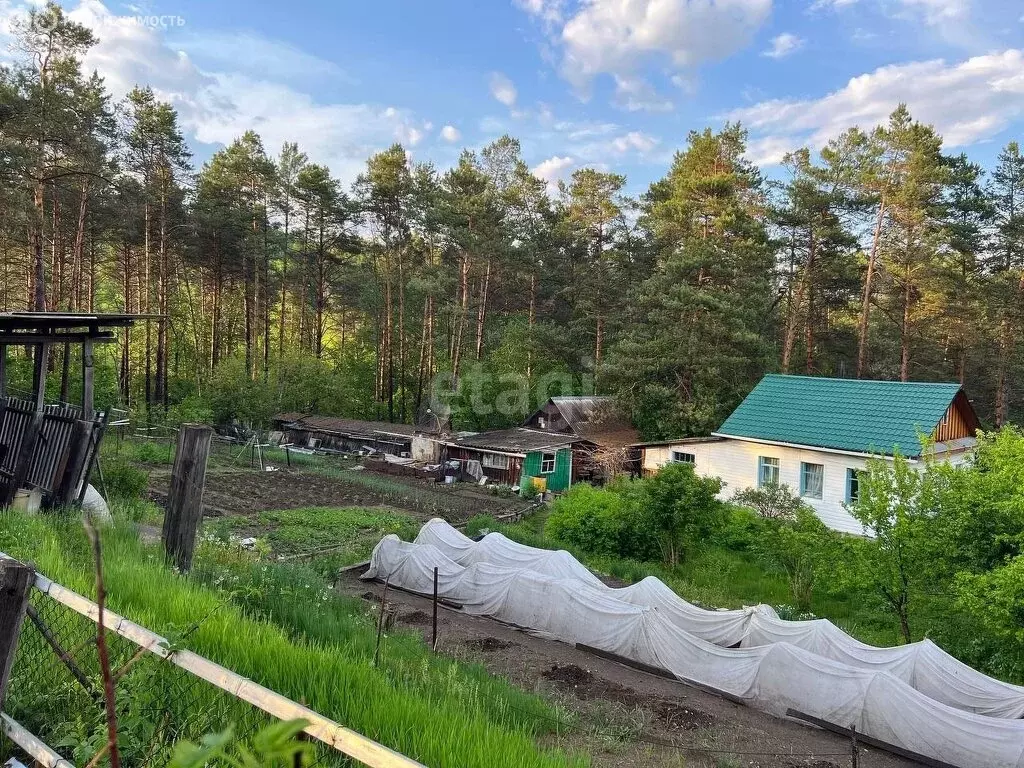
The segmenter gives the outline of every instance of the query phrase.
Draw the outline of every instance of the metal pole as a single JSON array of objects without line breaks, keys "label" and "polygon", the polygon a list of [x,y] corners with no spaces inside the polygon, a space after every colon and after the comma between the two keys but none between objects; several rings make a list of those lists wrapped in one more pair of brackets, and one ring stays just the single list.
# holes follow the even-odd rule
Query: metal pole
[{"label": "metal pole", "polygon": [[857,731],[855,725],[851,725],[851,768],[858,768],[859,758],[859,752],[857,738]]}]

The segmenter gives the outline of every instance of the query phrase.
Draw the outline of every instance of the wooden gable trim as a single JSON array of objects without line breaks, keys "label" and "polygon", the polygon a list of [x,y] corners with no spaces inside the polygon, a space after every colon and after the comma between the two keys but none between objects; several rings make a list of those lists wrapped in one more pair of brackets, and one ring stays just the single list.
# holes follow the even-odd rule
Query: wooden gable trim
[{"label": "wooden gable trim", "polygon": [[954,397],[942,418],[933,430],[931,437],[935,442],[945,442],[967,437],[974,437],[980,426],[980,422],[969,400],[961,389]]}]

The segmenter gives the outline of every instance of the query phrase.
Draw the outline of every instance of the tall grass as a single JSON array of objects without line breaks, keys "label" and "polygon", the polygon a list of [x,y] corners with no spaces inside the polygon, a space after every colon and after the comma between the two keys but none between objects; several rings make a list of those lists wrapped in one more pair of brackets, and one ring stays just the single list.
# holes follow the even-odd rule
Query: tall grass
[{"label": "tall grass", "polygon": [[[382,667],[369,664],[375,628],[356,603],[334,599],[299,570],[275,570],[276,566],[249,563],[200,565],[197,578],[185,578],[166,568],[156,552],[141,545],[130,528],[108,528],[104,533],[104,567],[110,608],[155,631],[172,635],[194,626],[183,645],[364,734],[431,766],[558,768],[585,764],[583,759],[540,749],[533,740],[544,712],[554,714],[541,700],[522,693],[476,669],[431,657],[423,645],[406,636],[388,636]],[[76,521],[32,518],[4,511],[0,515],[0,550],[33,563],[47,576],[81,593],[92,596],[89,549]],[[49,693],[29,679],[19,701],[42,701]],[[202,582],[220,580],[219,591]]]}]

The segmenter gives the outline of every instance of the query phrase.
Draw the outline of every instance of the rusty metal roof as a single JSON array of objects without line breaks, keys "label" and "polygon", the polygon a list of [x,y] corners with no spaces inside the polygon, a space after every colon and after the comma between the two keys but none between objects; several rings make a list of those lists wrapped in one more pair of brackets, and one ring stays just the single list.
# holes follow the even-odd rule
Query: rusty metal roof
[{"label": "rusty metal roof", "polygon": [[448,445],[518,454],[524,454],[534,451],[568,446],[583,440],[577,436],[518,427],[510,429],[486,432],[458,438],[447,442]]},{"label": "rusty metal roof", "polygon": [[416,434],[416,428],[411,425],[397,423],[370,421],[311,415],[302,417],[295,422],[299,428],[309,431],[319,431],[353,436],[362,435],[368,436],[381,435],[411,437]]}]

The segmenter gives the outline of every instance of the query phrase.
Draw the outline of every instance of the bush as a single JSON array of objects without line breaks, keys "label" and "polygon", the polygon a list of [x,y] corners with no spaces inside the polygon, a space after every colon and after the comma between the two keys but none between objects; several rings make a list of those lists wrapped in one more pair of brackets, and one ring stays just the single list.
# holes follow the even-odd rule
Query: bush
[{"label": "bush", "polygon": [[619,486],[617,490],[596,488],[587,484],[577,484],[553,502],[545,527],[545,535],[564,545],[578,548],[589,553],[646,559],[656,556],[659,551],[657,541],[627,488]]},{"label": "bush", "polygon": [[768,522],[748,507],[731,504],[727,506],[723,527],[713,532],[708,543],[716,546],[735,551],[742,552],[750,551],[756,548],[763,537]]},{"label": "bush", "polygon": [[697,476],[690,464],[675,463],[665,466],[653,477],[641,481],[646,517],[657,535],[665,564],[672,568],[694,551],[705,544],[725,527],[727,519],[727,507],[716,497],[723,485],[719,478]]},{"label": "bush", "polygon": [[465,534],[471,538],[484,533],[496,530],[497,523],[493,516],[486,514],[478,514],[468,520],[465,525]]},{"label": "bush", "polygon": [[802,505],[796,510],[794,520],[767,520],[762,539],[755,547],[760,559],[769,567],[782,572],[786,575],[796,607],[801,611],[809,611],[815,583],[819,572],[829,560],[834,548],[832,544],[837,538],[817,517],[809,508]]},{"label": "bush", "polygon": [[148,485],[148,477],[145,472],[125,462],[111,462],[103,465],[103,476],[104,486],[109,502],[115,499],[130,500],[141,499]]},{"label": "bush", "polygon": [[736,492],[732,499],[733,503],[752,509],[763,518],[781,520],[795,520],[798,511],[806,505],[797,497],[788,486],[771,483],[757,488],[749,488]]}]

